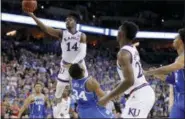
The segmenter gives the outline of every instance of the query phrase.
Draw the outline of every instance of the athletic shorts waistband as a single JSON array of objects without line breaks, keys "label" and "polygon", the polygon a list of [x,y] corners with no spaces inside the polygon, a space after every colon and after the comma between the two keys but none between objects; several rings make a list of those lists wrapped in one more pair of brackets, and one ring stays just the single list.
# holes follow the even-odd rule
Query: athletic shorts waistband
[{"label": "athletic shorts waistband", "polygon": [[[64,60],[62,60],[62,63],[65,65],[73,64],[68,62],[67,62]],[[82,63],[83,61],[83,59],[78,62],[78,63]]]},{"label": "athletic shorts waistband", "polygon": [[140,85],[131,90],[129,94],[127,94],[123,95],[127,98],[134,92],[137,90],[138,90],[144,87],[150,85],[148,83],[144,83]]},{"label": "athletic shorts waistband", "polygon": [[70,81],[69,80],[65,80],[58,78],[56,79],[59,81],[65,83],[69,83]]}]

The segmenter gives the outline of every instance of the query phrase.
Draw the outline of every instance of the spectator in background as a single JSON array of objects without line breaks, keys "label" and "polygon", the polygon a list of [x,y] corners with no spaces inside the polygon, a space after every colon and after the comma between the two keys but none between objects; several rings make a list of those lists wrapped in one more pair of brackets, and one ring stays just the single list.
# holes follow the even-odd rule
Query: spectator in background
[{"label": "spectator in background", "polygon": [[20,108],[19,105],[19,100],[18,99],[14,99],[13,103],[10,107],[11,113],[11,118],[17,118],[19,113]]}]

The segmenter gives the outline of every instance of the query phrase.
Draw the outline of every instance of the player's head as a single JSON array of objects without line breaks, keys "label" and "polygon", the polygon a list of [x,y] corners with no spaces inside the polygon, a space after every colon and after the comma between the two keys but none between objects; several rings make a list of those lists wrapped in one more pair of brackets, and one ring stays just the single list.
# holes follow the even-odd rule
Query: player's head
[{"label": "player's head", "polygon": [[69,73],[73,80],[74,79],[80,79],[84,77],[84,70],[82,66],[83,65],[78,64],[75,64],[71,65],[69,69]]},{"label": "player's head", "polygon": [[176,49],[180,48],[182,45],[184,48],[185,40],[185,28],[181,28],[183,29],[179,29],[178,34],[175,38],[175,39],[173,43],[173,45],[175,48]]},{"label": "player's head", "polygon": [[123,22],[123,23],[119,28],[117,37],[117,41],[120,42],[124,42],[125,43],[133,41],[136,36],[137,33],[139,29],[137,25],[135,23],[127,21]]},{"label": "player's head", "polygon": [[71,13],[67,15],[69,16],[66,17],[66,28],[69,29],[76,27],[76,26],[78,19],[78,15],[75,13]]},{"label": "player's head", "polygon": [[41,93],[43,87],[41,82],[37,82],[38,83],[35,83],[34,87],[35,89],[36,94],[37,93]]}]

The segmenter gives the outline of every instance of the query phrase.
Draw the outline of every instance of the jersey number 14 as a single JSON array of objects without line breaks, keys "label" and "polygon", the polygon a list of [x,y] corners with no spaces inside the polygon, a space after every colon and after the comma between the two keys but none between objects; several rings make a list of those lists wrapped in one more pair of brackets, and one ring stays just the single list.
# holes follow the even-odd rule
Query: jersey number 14
[{"label": "jersey number 14", "polygon": [[71,47],[71,43],[69,41],[67,44],[67,51],[71,51],[73,49],[75,51],[79,50],[78,49],[77,44],[77,42],[73,45]]}]

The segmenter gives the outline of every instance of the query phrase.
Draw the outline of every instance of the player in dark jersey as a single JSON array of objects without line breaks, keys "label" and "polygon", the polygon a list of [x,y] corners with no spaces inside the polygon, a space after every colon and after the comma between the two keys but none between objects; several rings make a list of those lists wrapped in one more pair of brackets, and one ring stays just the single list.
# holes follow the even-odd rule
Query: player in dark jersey
[{"label": "player in dark jersey", "polygon": [[[184,100],[184,96],[185,91],[184,86],[185,80],[185,76],[184,59],[185,37],[185,30],[184,28],[179,30],[179,34],[175,39],[173,44],[175,48],[176,49],[179,56],[176,58],[175,62],[169,65],[165,66],[155,69],[154,69],[144,72],[148,75],[153,75],[166,82],[173,85],[174,99],[174,100],[170,115],[170,118],[185,118]],[[167,74],[168,74],[167,78],[165,80],[164,75]]]},{"label": "player in dark jersey", "polygon": [[113,118],[113,117],[112,113],[107,110],[105,109],[107,108],[98,105],[97,103],[99,98],[100,98],[105,95],[105,94],[101,88],[100,87],[98,83],[94,78],[90,77],[84,77],[84,68],[79,64],[73,64],[69,69],[69,73],[72,78],[72,86],[73,94],[77,102],[78,106],[78,113],[80,118]]},{"label": "player in dark jersey", "polygon": [[29,108],[29,118],[46,118],[47,115],[45,114],[46,112],[47,107],[46,106],[46,102],[49,110],[50,108],[50,103],[47,97],[45,96],[43,96],[45,95],[41,93],[42,89],[42,84],[40,83],[36,83],[34,87],[35,89],[35,93],[30,95],[25,101],[23,106],[20,111],[18,117],[19,118],[21,117],[23,112],[28,108]]}]

